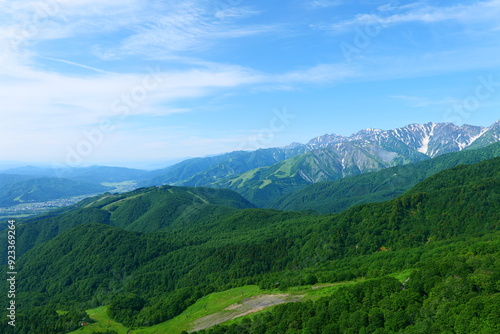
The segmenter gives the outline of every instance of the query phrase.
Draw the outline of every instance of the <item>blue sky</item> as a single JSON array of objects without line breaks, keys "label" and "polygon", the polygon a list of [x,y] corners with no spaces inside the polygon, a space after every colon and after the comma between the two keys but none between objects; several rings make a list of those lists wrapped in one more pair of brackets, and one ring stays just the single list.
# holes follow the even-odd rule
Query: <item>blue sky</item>
[{"label": "blue sky", "polygon": [[145,0],[66,0],[18,1],[0,0],[0,94],[2,119],[0,125],[0,152],[2,160],[74,165],[106,164],[144,166],[150,162],[214,154],[243,149],[282,146],[294,142],[305,142],[314,137],[328,133],[349,135],[363,128],[391,129],[412,123],[449,122],[488,126],[500,118],[500,0],[468,1],[396,1],[294,0],[288,1],[204,0],[151,1]]}]

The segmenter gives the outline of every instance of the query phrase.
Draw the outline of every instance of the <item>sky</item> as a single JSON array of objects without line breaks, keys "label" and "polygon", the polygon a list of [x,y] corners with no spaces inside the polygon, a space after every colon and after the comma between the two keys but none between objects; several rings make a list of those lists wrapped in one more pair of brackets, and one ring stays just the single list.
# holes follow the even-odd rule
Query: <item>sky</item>
[{"label": "sky", "polygon": [[287,1],[235,0],[28,0],[20,1],[0,0],[0,162],[41,163],[72,167],[99,164],[136,167],[144,167],[184,158],[212,155],[233,151],[283,146],[293,142],[305,142],[324,134],[350,135],[364,128],[392,129],[414,123],[443,122],[489,126],[500,117],[500,0],[434,1],[403,1],[291,0]]}]

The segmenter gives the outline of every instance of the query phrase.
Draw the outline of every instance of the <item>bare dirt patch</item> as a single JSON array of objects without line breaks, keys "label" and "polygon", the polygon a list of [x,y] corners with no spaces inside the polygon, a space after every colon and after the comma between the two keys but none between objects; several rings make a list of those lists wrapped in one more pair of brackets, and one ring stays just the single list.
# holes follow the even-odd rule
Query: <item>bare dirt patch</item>
[{"label": "bare dirt patch", "polygon": [[215,313],[199,319],[193,322],[190,332],[202,330],[224,322],[230,320],[253,313],[257,312],[269,307],[280,304],[299,301],[304,297],[302,296],[294,296],[287,294],[278,294],[274,295],[262,295],[249,298],[243,300],[239,303],[233,304],[229,306],[221,312]]}]

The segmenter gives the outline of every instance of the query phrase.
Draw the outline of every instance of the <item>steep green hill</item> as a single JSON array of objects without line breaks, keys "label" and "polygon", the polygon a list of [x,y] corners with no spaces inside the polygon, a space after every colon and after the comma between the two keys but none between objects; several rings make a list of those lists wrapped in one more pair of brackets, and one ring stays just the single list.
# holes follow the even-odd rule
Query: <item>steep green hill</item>
[{"label": "steep green hill", "polygon": [[[283,289],[311,282],[334,282],[364,276],[376,277],[416,266],[425,253],[415,251],[421,247],[432,247],[442,242],[452,243],[483,234],[497,240],[500,217],[500,157],[477,164],[443,171],[406,194],[388,202],[362,205],[335,215],[312,216],[302,213],[255,209],[231,209],[211,215],[206,219],[164,221],[160,213],[169,210],[168,206],[151,216],[140,209],[145,205],[155,208],[156,199],[177,190],[170,187],[145,189],[119,196],[104,196],[83,202],[80,207],[110,217],[102,220],[107,224],[84,223],[74,226],[30,250],[19,259],[19,281],[24,283],[17,298],[25,327],[17,333],[35,333],[34,328],[42,328],[53,321],[64,322],[65,317],[54,315],[55,310],[84,309],[110,304],[110,316],[128,327],[150,325],[173,318],[208,293],[255,283],[266,289]],[[475,272],[486,268],[492,257],[484,257],[492,252],[487,249],[474,248],[479,257],[475,262],[468,257],[475,274],[470,283],[491,288],[483,295],[499,293],[498,288],[489,283],[497,277],[495,272]],[[383,300],[384,294],[392,296],[388,305],[398,302],[394,282],[389,281],[388,286],[377,293],[371,292],[362,311],[368,313],[377,306],[370,301]],[[190,199],[196,208],[210,199],[207,189],[180,188],[179,198],[191,193]],[[439,281],[433,278],[436,274],[430,270],[418,282],[428,281],[430,285],[415,285],[416,293],[422,289],[431,296]],[[456,275],[470,275],[453,269],[454,263],[464,263],[457,257],[448,271],[442,263],[435,266],[445,272],[443,287]],[[240,197],[228,191],[216,199],[222,207]],[[149,224],[162,227],[161,231],[143,233],[125,230],[116,226],[137,230]],[[38,322],[29,317],[37,313],[35,305],[47,315]],[[56,213],[52,218],[67,219],[78,211]],[[430,306],[425,309],[431,321],[437,310]],[[409,327],[405,325],[387,325],[387,330]],[[474,291],[478,288],[461,290],[460,285],[456,293]],[[445,297],[451,298],[445,290],[440,290]],[[153,219],[162,220],[165,224],[156,223]],[[51,333],[63,332],[59,330],[47,331]]]},{"label": "steep green hill", "polygon": [[115,226],[128,230],[142,232],[150,232],[162,230],[168,227],[172,228],[176,227],[180,228],[194,224],[198,221],[208,221],[236,209],[253,208],[253,205],[236,193],[228,190],[221,190],[205,188],[197,188],[164,186],[138,189],[124,194],[105,194],[85,200],[73,207],[62,209],[29,219],[19,224],[17,232],[18,246],[17,252],[20,256],[33,247],[46,241],[74,226],[87,223],[97,223]]},{"label": "steep green hill", "polygon": [[212,183],[210,186],[221,188],[226,188],[236,191],[259,207],[267,207],[278,198],[293,191],[314,183],[331,180],[337,180],[347,176],[376,171],[407,162],[414,162],[430,158],[419,153],[407,157],[382,149],[376,144],[365,141],[354,141],[330,146],[326,148],[312,151],[277,163],[270,166],[260,168]]},{"label": "steep green hill", "polygon": [[500,143],[496,143],[485,148],[446,154],[433,159],[407,165],[393,167],[381,171],[348,177],[340,180],[319,183],[308,186],[277,199],[270,207],[281,210],[313,210],[320,213],[332,213],[342,211],[352,206],[365,203],[386,201],[401,195],[419,182],[445,169],[462,164],[471,164],[500,156]]}]

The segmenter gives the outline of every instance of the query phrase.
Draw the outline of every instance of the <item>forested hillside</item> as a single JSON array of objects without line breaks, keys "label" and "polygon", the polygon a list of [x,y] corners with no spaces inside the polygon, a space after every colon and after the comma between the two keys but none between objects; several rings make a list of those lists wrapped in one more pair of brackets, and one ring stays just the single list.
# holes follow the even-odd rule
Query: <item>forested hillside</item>
[{"label": "forested hillside", "polygon": [[407,156],[386,150],[373,143],[361,141],[337,144],[296,156],[269,166],[251,170],[245,173],[226,178],[210,184],[209,186],[220,188],[228,188],[239,193],[259,207],[267,207],[278,198],[293,191],[318,182],[343,179],[343,177],[377,171],[400,164],[420,161],[430,158],[418,152]]},{"label": "forested hillside", "polygon": [[[189,188],[164,186],[138,189],[125,194],[114,194],[106,193],[102,195],[84,200],[74,207],[66,208],[26,220],[18,226],[17,233],[18,246],[16,254],[21,255],[37,245],[47,241],[74,226],[87,223],[97,223],[115,226],[128,230],[143,232],[159,231],[165,228],[184,227],[199,221],[210,221],[211,217],[215,218],[236,209],[253,208],[254,206],[236,193],[226,190],[216,190],[205,188]],[[7,240],[2,239],[2,246]]]},{"label": "forested hillside", "polygon": [[[224,334],[299,333],[322,334],[369,333],[498,333],[500,329],[499,308],[500,310],[500,288],[498,284],[500,277],[500,266],[497,259],[500,255],[500,244],[498,232],[482,238],[471,238],[469,242],[458,241],[452,245],[427,251],[416,265],[417,268],[403,283],[392,277],[378,278],[340,289],[331,295],[314,302],[294,303],[276,306],[273,310],[246,319],[230,326],[218,326],[195,333],[200,334]],[[407,256],[414,256],[418,253],[408,252]]]},{"label": "forested hillside", "polygon": [[320,213],[333,213],[342,211],[352,206],[372,202],[380,202],[392,199],[403,194],[421,181],[445,169],[454,167],[460,164],[471,164],[500,156],[500,143],[496,143],[485,148],[451,153],[417,163],[389,168],[381,171],[348,177],[340,180],[313,184],[284,196],[268,206],[280,210],[313,210]]},{"label": "forested hillside", "polygon": [[[31,244],[19,260],[19,281],[23,283],[18,298],[20,321],[15,333],[62,333],[75,329],[73,321],[86,309],[107,304],[109,316],[128,327],[148,326],[174,318],[201,297],[209,293],[249,284],[257,284],[263,288],[284,290],[302,284],[329,283],[364,277],[380,279],[342,291],[314,304],[292,304],[276,308],[274,313],[242,323],[242,327],[228,329],[230,333],[245,333],[246,328],[261,328],[248,333],[327,333],[413,331],[445,329],[466,332],[470,329],[463,318],[471,316],[461,308],[477,308],[475,328],[486,331],[498,325],[498,320],[486,305],[498,300],[498,267],[494,259],[498,252],[498,231],[500,219],[500,158],[446,170],[417,185],[407,193],[391,201],[361,205],[335,215],[311,215],[304,213],[256,209],[234,192],[208,189],[165,187],[140,189],[134,192],[120,195],[107,194],[83,202],[75,208],[19,223],[19,244]],[[403,289],[399,283],[381,276],[405,269],[416,269]],[[290,314],[301,316],[283,326],[281,319]],[[74,310],[66,315],[57,316],[56,310]],[[2,332],[8,333],[12,329],[3,322]],[[461,320],[450,323],[451,315]],[[331,305],[342,305],[334,310]]]}]

